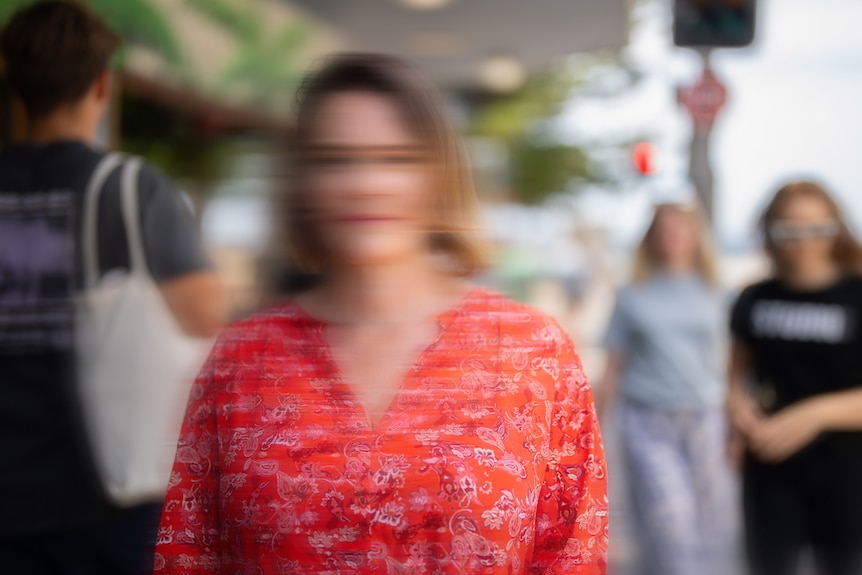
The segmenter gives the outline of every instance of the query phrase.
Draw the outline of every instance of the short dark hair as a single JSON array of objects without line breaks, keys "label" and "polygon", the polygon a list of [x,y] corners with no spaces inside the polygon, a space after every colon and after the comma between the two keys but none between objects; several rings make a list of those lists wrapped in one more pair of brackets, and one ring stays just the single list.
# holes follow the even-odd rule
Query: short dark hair
[{"label": "short dark hair", "polygon": [[109,67],[111,57],[121,44],[119,37],[88,9],[78,2],[69,0],[43,0],[24,8],[13,15],[0,35],[0,52],[5,60],[8,80],[13,93],[20,97],[30,118],[43,117],[62,105],[80,100],[99,75]]},{"label": "short dark hair", "polygon": [[380,54],[342,53],[330,57],[306,76],[297,93],[296,125],[292,146],[296,186],[288,196],[288,241],[299,264],[309,269],[318,270],[325,266],[327,259],[326,250],[317,237],[317,230],[309,211],[303,180],[305,169],[303,157],[317,124],[316,111],[323,101],[334,95],[358,91],[382,94],[390,98],[395,105],[400,107],[409,124],[429,147],[439,167],[434,221],[430,239],[433,251],[449,256],[456,275],[469,276],[482,271],[487,265],[484,245],[476,232],[477,200],[463,143],[446,117],[440,96],[433,86],[410,65],[397,58]]}]

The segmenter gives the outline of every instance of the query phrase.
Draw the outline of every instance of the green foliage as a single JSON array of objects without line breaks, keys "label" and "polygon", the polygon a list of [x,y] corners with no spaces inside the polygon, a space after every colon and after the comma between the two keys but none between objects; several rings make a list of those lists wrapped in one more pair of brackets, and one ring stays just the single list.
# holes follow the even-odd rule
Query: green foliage
[{"label": "green foliage", "polygon": [[222,90],[238,84],[249,86],[254,90],[253,97],[258,103],[271,104],[284,101],[285,93],[289,93],[297,84],[302,74],[292,57],[305,42],[308,36],[308,29],[300,24],[294,24],[287,28],[276,38],[269,42],[254,43],[244,46],[234,60],[225,71],[220,83]]},{"label": "green foliage", "polygon": [[243,43],[252,43],[257,41],[261,33],[261,25],[260,14],[254,10],[242,10],[228,0],[187,0],[188,4],[216,24],[228,31]]},{"label": "green foliage", "polygon": [[509,153],[512,185],[517,201],[528,204],[539,204],[552,194],[565,192],[573,178],[591,179],[588,154],[580,148],[556,142],[548,133],[547,123],[558,115],[580,80],[571,69],[540,74],[531,78],[523,88],[514,94],[499,98],[482,107],[473,119],[471,130],[473,134],[501,140],[507,145]]},{"label": "green foliage", "polygon": [[217,182],[228,175],[233,153],[228,140],[209,140],[198,137],[190,132],[180,133],[167,138],[149,138],[138,135],[123,137],[123,151],[144,157],[174,179],[191,181],[203,186]]},{"label": "green foliage", "polygon": [[472,132],[485,136],[496,138],[510,143],[524,136],[536,123],[556,116],[580,81],[572,71],[565,70],[545,73],[531,78],[522,89],[513,94],[499,98],[482,108],[473,120]]},{"label": "green foliage", "polygon": [[4,0],[0,5],[0,23],[4,22],[14,13],[25,6],[30,4],[35,0]]},{"label": "green foliage", "polygon": [[188,119],[177,116],[168,110],[147,102],[125,97],[121,106],[124,131],[123,150],[145,157],[174,179],[192,181],[200,185],[205,185],[218,181],[229,172],[232,158],[231,141],[224,138],[208,138],[200,134],[200,130]]},{"label": "green foliage", "polygon": [[183,69],[184,59],[172,28],[157,7],[148,0],[87,0],[93,9],[128,43],[144,45],[154,50],[164,57],[168,63],[178,69]]},{"label": "green foliage", "polygon": [[[508,148],[512,190],[517,200],[527,204],[539,204],[552,194],[569,192],[574,181],[610,183],[607,176],[596,169],[588,148],[560,142],[553,130],[555,122],[569,100],[580,90],[588,89],[595,72],[624,69],[615,57],[585,56],[573,60],[561,68],[549,70],[531,77],[523,87],[515,93],[486,102],[473,116],[469,130],[473,135],[493,138],[503,142]],[[610,147],[623,146],[625,142],[612,143]]]},{"label": "green foliage", "polygon": [[577,147],[561,144],[536,145],[520,139],[511,149],[511,165],[514,188],[517,192],[519,201],[528,204],[539,204],[551,194],[566,191],[569,183],[573,178],[590,179],[589,159],[585,151]]},{"label": "green foliage", "polygon": [[276,106],[285,100],[285,94],[293,90],[301,75],[295,54],[306,44],[311,31],[306,23],[297,21],[274,33],[267,33],[265,18],[260,6],[256,4],[246,4],[241,7],[228,0],[187,0],[189,4],[237,39],[239,46],[236,55],[224,70],[218,84],[220,90],[225,91],[241,87],[247,91],[255,103],[266,106]]}]

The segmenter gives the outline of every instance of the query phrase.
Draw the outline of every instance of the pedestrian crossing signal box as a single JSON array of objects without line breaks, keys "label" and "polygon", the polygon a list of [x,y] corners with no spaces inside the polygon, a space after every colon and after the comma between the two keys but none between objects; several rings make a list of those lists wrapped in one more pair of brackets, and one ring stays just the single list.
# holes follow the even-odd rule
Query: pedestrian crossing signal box
[{"label": "pedestrian crossing signal box", "polygon": [[673,28],[674,44],[681,47],[719,48],[742,47],[750,45],[754,39],[755,31],[756,0],[674,0],[674,23]]}]

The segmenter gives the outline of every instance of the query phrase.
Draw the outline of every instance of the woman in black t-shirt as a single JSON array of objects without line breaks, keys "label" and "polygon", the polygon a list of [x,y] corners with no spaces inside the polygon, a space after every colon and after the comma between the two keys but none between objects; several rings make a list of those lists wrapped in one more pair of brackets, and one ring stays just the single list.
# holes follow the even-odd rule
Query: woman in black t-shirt
[{"label": "woman in black t-shirt", "polygon": [[796,182],[780,189],[761,218],[766,250],[773,264],[774,277],[747,288],[740,296],[732,312],[731,326],[733,335],[728,406],[735,433],[731,446],[742,447],[743,496],[748,558],[754,575],[788,575],[796,573],[801,550],[811,546],[819,575],[862,575],[862,275],[862,248],[851,233],[838,206],[823,188],[811,182]]}]

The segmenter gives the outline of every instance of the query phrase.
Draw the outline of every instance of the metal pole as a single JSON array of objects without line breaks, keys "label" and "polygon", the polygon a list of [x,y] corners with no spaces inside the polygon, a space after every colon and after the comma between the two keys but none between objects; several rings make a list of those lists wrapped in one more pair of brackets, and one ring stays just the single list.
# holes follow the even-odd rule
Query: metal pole
[{"label": "metal pole", "polygon": [[714,184],[710,156],[711,129],[705,130],[695,130],[692,137],[690,149],[689,176],[697,192],[698,199],[710,223],[714,223],[714,197],[713,190]]},{"label": "metal pole", "polygon": [[[712,129],[712,124],[699,126],[695,123],[690,146],[689,177],[697,192],[698,198],[710,223],[714,225],[714,197],[713,193],[714,183],[710,154],[710,144]],[[711,48],[699,51],[704,71],[709,68],[709,59]]]}]

